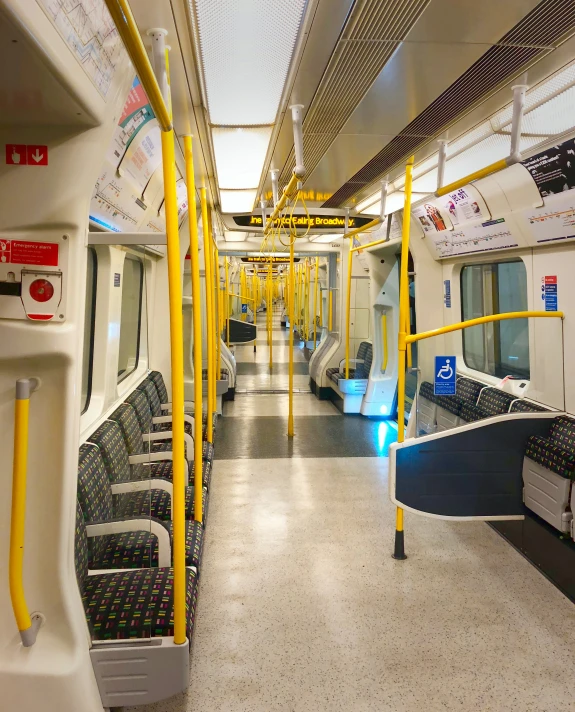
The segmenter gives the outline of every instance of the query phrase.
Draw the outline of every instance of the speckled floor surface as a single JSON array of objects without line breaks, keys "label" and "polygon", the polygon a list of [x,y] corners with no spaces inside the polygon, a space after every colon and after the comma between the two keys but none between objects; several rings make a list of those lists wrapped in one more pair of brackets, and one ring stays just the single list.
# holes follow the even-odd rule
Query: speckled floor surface
[{"label": "speckled floor surface", "polygon": [[575,607],[487,525],[480,523],[448,523],[405,514],[407,561],[398,563],[390,557],[395,513],[387,497],[386,458],[293,459],[215,461],[193,651],[189,693],[145,708],[141,712],[284,712],[336,711],[410,712],[431,711],[550,712],[575,709]]},{"label": "speckled floor surface", "polygon": [[[394,437],[393,424],[341,416],[330,403],[317,401],[311,394],[294,395],[296,438],[288,447],[286,435],[287,395],[242,395],[226,405],[218,430],[193,646],[189,691],[172,699],[124,712],[558,712],[575,709],[575,606],[485,523],[451,523],[405,514],[407,562],[391,559],[395,512],[387,493],[387,444]],[[254,364],[265,360],[259,347]]]}]

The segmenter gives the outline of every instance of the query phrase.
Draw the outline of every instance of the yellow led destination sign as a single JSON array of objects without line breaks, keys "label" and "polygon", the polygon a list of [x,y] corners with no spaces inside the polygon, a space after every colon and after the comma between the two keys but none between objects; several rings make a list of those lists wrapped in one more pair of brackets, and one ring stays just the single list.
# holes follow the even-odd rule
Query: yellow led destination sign
[{"label": "yellow led destination sign", "polygon": [[[304,230],[339,230],[343,231],[345,226],[345,216],[323,215],[310,213],[309,215],[282,216],[274,220],[274,228],[280,226],[286,229],[292,228]],[[263,220],[261,215],[239,215],[233,217],[235,224],[244,227],[263,228]],[[362,227],[373,220],[373,218],[355,216],[349,218],[348,228],[351,229]]]},{"label": "yellow led destination sign", "polygon": [[[241,258],[242,262],[253,263],[269,264],[269,262],[282,264],[289,263],[290,261],[289,257],[271,256],[246,256]],[[299,261],[299,258],[294,258],[294,261]]]}]

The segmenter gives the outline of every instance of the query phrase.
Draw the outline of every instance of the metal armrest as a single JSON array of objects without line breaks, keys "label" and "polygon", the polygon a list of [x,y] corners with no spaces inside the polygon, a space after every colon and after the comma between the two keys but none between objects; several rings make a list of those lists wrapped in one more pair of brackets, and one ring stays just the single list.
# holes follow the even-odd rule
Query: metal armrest
[{"label": "metal armrest", "polygon": [[135,531],[148,531],[157,537],[158,541],[158,567],[170,567],[172,558],[171,555],[171,545],[169,531],[158,521],[154,519],[147,519],[141,518],[121,519],[89,524],[86,525],[87,536],[91,537]]},{"label": "metal armrest", "polygon": [[[156,416],[151,419],[154,424],[167,423],[171,423],[173,419],[173,415],[164,415],[162,416]],[[184,413],[184,422],[189,422],[193,429],[194,423],[194,416]]]},{"label": "metal armrest", "polygon": [[[362,359],[350,358],[349,361],[350,364],[363,364],[365,361]],[[339,372],[344,373],[345,369],[345,364],[346,360],[345,358],[340,361],[339,368]]]},{"label": "metal armrest", "polygon": [[[172,411],[172,402],[167,402],[169,403],[165,403],[161,404],[161,409],[165,411]],[[192,401],[184,401],[184,409],[194,408],[196,404]]]},{"label": "metal armrest", "polygon": [[[161,431],[157,433],[153,433],[143,434],[142,437],[145,442],[156,440],[173,440],[173,431]],[[186,446],[186,450],[185,454],[187,459],[190,461],[194,459],[194,438],[189,434],[184,432],[184,442]]]},{"label": "metal armrest", "polygon": [[157,462],[169,460],[173,460],[173,451],[160,451],[162,452],[145,453],[129,456],[129,464],[149,464],[153,462]]}]

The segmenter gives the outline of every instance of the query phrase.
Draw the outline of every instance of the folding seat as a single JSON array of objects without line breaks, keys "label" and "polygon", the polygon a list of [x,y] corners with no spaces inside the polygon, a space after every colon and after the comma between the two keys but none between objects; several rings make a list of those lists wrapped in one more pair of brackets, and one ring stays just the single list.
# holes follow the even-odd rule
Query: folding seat
[{"label": "folding seat", "polygon": [[[528,507],[557,529],[567,533],[572,525],[572,511],[568,511],[571,482],[575,475],[575,420],[563,416],[552,420],[548,437],[532,436],[528,437],[523,465],[524,501]],[[572,500],[571,510],[574,504]]]},{"label": "folding seat", "polygon": [[[169,399],[163,376],[159,371],[151,371],[147,377],[155,385],[160,401],[160,411],[166,414],[171,413],[172,405]],[[186,401],[184,410],[186,414],[195,417],[194,403]],[[204,440],[206,436],[207,413],[202,412],[203,434]],[[222,379],[229,378],[229,374],[226,368],[221,370]],[[217,413],[213,413],[212,420],[214,430],[217,422]],[[203,374],[203,379],[207,381],[207,368]]]},{"label": "folding seat", "polygon": [[[134,408],[128,403],[124,403],[111,414],[109,419],[118,423],[121,429],[129,456],[139,456],[139,460],[145,465],[149,463],[147,469],[149,477],[154,478],[158,477],[173,482],[173,464],[171,458],[172,453],[164,451],[148,453],[144,448],[145,441]],[[202,459],[202,478],[203,486],[209,489],[212,469],[212,461]],[[186,466],[188,470],[188,484],[195,484],[196,461],[186,461]]]},{"label": "folding seat", "polygon": [[[365,381],[365,387],[363,393],[367,387],[367,382],[371,369],[373,354],[373,347],[371,343],[363,341],[359,345],[356,358],[350,359],[350,363],[356,364],[356,368],[349,368],[349,380],[352,380]],[[340,363],[339,367],[327,369],[326,373],[329,379],[339,386],[340,380],[348,380],[345,377],[345,358]]]},{"label": "folding seat", "polygon": [[437,401],[437,396],[435,396],[433,386],[430,382],[424,381],[420,385],[417,403],[418,410],[417,415],[419,434],[430,434],[436,431]]},{"label": "folding seat", "polygon": [[[77,503],[75,541],[75,562],[77,579],[92,640],[117,640],[174,637],[174,608],[173,569],[169,567],[129,569],[119,571],[89,575],[88,535],[81,508]],[[197,599],[197,572],[192,568],[186,568],[186,635],[190,642],[192,637]]]},{"label": "folding seat", "polygon": [[471,403],[463,403],[460,414],[462,419],[467,422],[473,422],[498,415],[508,413],[510,408],[511,404],[515,399],[512,395],[494,387],[483,388],[475,405]]},{"label": "folding seat", "polygon": [[[137,390],[141,391],[146,395],[152,416],[153,427],[155,432],[170,431],[172,427],[171,420],[172,415],[162,415],[161,402],[156,386],[148,377],[137,386]],[[185,433],[191,437],[194,432],[194,423],[193,416],[186,414],[184,416],[185,420],[184,425]],[[203,456],[208,459],[213,459],[213,443],[206,443],[203,447]]]},{"label": "folding seat", "polygon": [[[142,390],[138,388],[125,399],[135,410],[141,430],[144,435],[144,440],[150,442],[144,442],[144,450],[152,452],[169,451],[173,449],[170,432],[160,429],[162,424],[155,424],[150,399],[155,394],[154,404],[158,400],[156,390],[148,380],[146,388]],[[202,451],[204,460],[213,460],[214,450],[212,443],[203,442]],[[186,456],[188,460],[192,460],[194,455],[193,448],[188,452],[190,445],[193,441],[193,436],[186,432]],[[146,437],[147,432],[152,435]],[[150,397],[147,396],[150,391]]]},{"label": "folding seat", "polygon": [[[101,452],[110,483],[116,486],[116,491],[148,499],[152,507],[152,515],[163,520],[171,520],[173,484],[162,477],[151,478],[148,469],[150,465],[142,462],[143,456],[129,456],[120,426],[115,421],[107,420],[88,438],[89,442],[98,446]],[[186,486],[185,493],[186,519],[194,519],[194,486]],[[131,507],[141,511],[135,497],[131,496],[124,505],[124,514],[131,514]],[[207,489],[203,486],[203,525],[207,519]]]},{"label": "folding seat", "polygon": [[[173,524],[165,518],[165,504],[154,498],[154,492],[160,493],[160,497],[167,494],[161,490],[150,490],[148,481],[139,482],[145,489],[129,492],[122,491],[116,493],[118,486],[110,483],[101,451],[97,445],[86,443],[80,447],[78,474],[78,498],[89,532],[88,547],[89,569],[139,568],[153,566],[170,566],[173,535]],[[186,521],[186,565],[199,567],[203,546],[203,529],[200,523],[195,521]]]}]

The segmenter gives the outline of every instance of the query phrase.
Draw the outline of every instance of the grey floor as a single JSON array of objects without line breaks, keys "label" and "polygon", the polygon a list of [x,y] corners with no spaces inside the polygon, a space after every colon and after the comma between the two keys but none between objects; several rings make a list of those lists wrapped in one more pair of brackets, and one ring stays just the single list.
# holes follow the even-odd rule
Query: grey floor
[{"label": "grey floor", "polygon": [[[322,452],[312,444],[340,426],[365,420],[341,416],[330,403],[317,401],[310,393],[294,396],[296,440],[308,443],[306,448],[294,445],[291,456],[267,456],[269,436],[277,443],[285,422],[287,399],[281,395],[241,395],[226,406],[218,429],[208,524],[193,645],[190,689],[184,695],[137,710],[144,712],[313,712],[317,711],[398,712],[442,711],[539,712],[575,710],[575,607],[485,523],[452,523],[405,514],[407,562],[395,562],[391,557],[395,513],[387,494],[386,430],[380,451],[341,456],[339,451]],[[247,436],[240,456],[225,455],[230,432],[243,426]],[[364,444],[383,435],[366,427]]]}]

